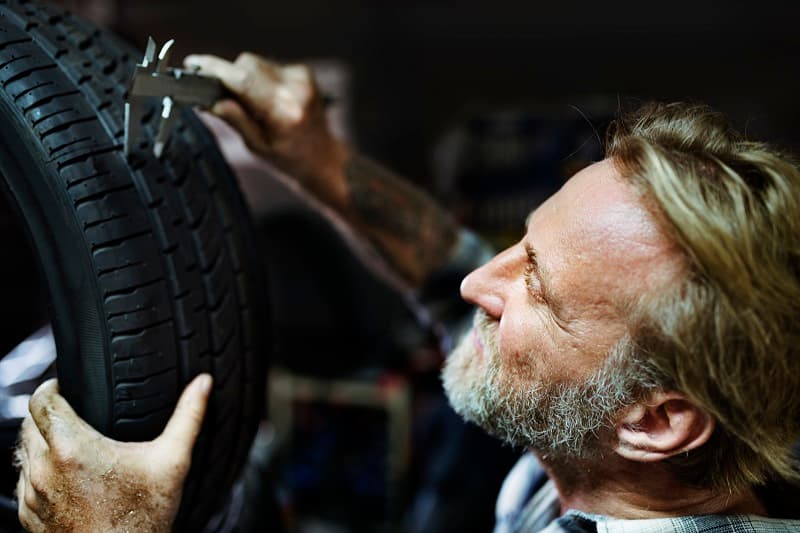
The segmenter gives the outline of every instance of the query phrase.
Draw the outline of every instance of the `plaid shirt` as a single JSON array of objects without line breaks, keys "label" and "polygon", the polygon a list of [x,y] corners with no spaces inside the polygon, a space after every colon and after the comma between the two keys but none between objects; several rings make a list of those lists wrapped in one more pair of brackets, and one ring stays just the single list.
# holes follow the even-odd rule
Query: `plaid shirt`
[{"label": "plaid shirt", "polygon": [[625,520],[571,510],[560,516],[560,508],[557,493],[552,481],[548,480],[545,473],[532,453],[523,456],[510,472],[504,483],[497,501],[497,520],[494,533],[541,532],[546,533],[733,533],[800,532],[800,520],[774,519],[749,515],[706,515],[634,520]]}]

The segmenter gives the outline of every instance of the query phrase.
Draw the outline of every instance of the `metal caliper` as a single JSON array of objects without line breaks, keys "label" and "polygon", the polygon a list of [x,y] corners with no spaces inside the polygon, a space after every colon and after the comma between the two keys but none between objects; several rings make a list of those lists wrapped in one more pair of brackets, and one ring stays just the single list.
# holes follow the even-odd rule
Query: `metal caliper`
[{"label": "metal caliper", "polygon": [[153,97],[161,98],[161,107],[160,120],[153,145],[153,152],[156,158],[160,158],[179,113],[178,106],[197,106],[203,108],[209,108],[226,93],[221,81],[217,78],[199,74],[195,71],[169,67],[168,65],[175,39],[168,40],[160,50],[156,59],[156,42],[150,36],[142,63],[137,64],[129,87],[124,116],[124,149],[126,157],[132,152],[141,133],[142,120],[148,100]]}]

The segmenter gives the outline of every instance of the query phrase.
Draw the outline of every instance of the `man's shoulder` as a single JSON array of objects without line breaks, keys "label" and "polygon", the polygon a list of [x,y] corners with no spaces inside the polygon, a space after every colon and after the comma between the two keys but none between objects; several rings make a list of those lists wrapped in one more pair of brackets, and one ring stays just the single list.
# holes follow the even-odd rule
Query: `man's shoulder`
[{"label": "man's shoulder", "polygon": [[558,516],[559,506],[557,493],[552,482],[548,480],[546,473],[533,453],[529,452],[522,456],[509,473],[504,481],[496,502],[496,514],[495,533],[511,533],[517,531],[540,531]]},{"label": "man's shoulder", "polygon": [[699,515],[691,516],[638,520],[627,520],[599,517],[592,517],[595,522],[597,533],[682,533],[686,532],[699,533],[715,533],[719,532],[748,533],[791,533],[800,532],[800,520],[771,518],[753,515]]},{"label": "man's shoulder", "polygon": [[535,455],[529,452],[523,455],[509,473],[504,482],[497,500],[495,533],[510,533],[540,531],[546,533],[582,533],[586,532],[609,533],[716,533],[724,532],[743,533],[800,533],[800,519],[771,518],[757,515],[698,515],[636,520],[622,519],[570,510],[560,516],[558,497],[555,489]]}]

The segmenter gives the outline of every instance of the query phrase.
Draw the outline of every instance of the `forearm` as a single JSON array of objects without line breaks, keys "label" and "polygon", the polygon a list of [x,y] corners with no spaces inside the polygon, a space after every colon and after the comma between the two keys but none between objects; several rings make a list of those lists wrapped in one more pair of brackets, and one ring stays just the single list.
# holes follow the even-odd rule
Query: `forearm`
[{"label": "forearm", "polygon": [[313,179],[303,179],[311,193],[334,210],[385,259],[391,268],[413,287],[419,287],[429,276],[446,262],[457,238],[458,226],[446,210],[426,193],[377,163],[340,144],[335,154],[323,168],[303,170],[319,175]]},{"label": "forearm", "polygon": [[262,155],[294,179],[321,202],[331,208],[380,253],[392,269],[413,287],[417,287],[438,267],[444,264],[456,240],[456,226],[445,210],[427,195],[377,164],[360,156],[334,138],[328,126],[324,106],[310,70],[302,65],[280,65],[249,53],[243,53],[232,63],[213,56],[189,56],[185,61],[187,65],[219,78],[235,98],[218,101],[211,111],[235,126],[251,150]]}]

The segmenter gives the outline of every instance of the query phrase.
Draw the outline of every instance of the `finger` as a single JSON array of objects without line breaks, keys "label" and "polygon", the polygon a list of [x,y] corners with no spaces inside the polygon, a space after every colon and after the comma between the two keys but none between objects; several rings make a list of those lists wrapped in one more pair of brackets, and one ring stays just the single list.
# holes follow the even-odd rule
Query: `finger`
[{"label": "finger", "polygon": [[24,505],[30,510],[37,514],[41,511],[41,503],[39,500],[38,493],[31,483],[30,478],[25,468],[20,473],[15,491],[17,499],[19,505]]},{"label": "finger", "polygon": [[20,498],[18,502],[18,519],[25,530],[31,532],[45,532],[47,530],[43,522],[35,512],[28,507],[23,498]]},{"label": "finger", "polygon": [[49,447],[30,415],[23,420],[20,435],[20,441],[16,450],[15,459],[19,461],[22,467],[30,464],[31,460],[41,460],[46,454]]},{"label": "finger", "polygon": [[199,68],[199,71],[203,74],[220,78],[224,86],[235,94],[241,96],[245,93],[248,86],[247,80],[248,76],[248,71],[244,68],[231,62],[213,55],[189,55],[184,59],[184,63],[187,68]]},{"label": "finger", "polygon": [[275,88],[280,85],[283,79],[283,73],[284,69],[282,65],[258,55],[248,52],[242,52],[234,62],[234,65],[246,72],[249,77],[245,82],[249,84],[245,92],[253,99],[263,99],[273,94]]},{"label": "finger", "polygon": [[29,409],[32,417],[39,431],[47,444],[52,445],[55,439],[59,439],[59,442],[74,441],[79,435],[99,436],[99,434],[78,416],[66,400],[59,393],[57,380],[50,379],[39,386],[31,397],[29,403]]},{"label": "finger", "polygon": [[314,88],[314,77],[310,68],[304,64],[290,64],[283,67],[282,75],[285,81],[289,83],[302,84],[308,85]]},{"label": "finger", "polygon": [[165,429],[157,440],[159,445],[168,446],[173,457],[181,457],[188,456],[200,431],[205,414],[208,398],[212,383],[212,377],[208,374],[201,374],[194,379],[184,390],[178,401],[176,408]]},{"label": "finger", "polygon": [[233,100],[228,99],[217,102],[211,110],[216,115],[223,119],[236,129],[250,149],[256,152],[265,153],[269,151],[269,147],[267,139],[267,133],[259,122],[258,122],[237,102]]},{"label": "finger", "polygon": [[15,490],[15,496],[17,500],[18,512],[18,517],[21,524],[27,531],[31,531],[32,527],[30,524],[30,516],[35,516],[33,512],[29,509],[25,503],[26,492],[25,488],[27,483],[22,474],[20,474]]},{"label": "finger", "polygon": [[240,56],[235,63],[210,55],[196,55],[188,56],[185,60],[186,64],[195,67],[199,67],[201,73],[220,78],[223,84],[252,114],[266,118],[270,117],[280,76],[280,68],[276,65],[253,54],[245,53]]},{"label": "finger", "polygon": [[27,478],[21,474],[18,480],[15,490],[15,495],[17,500],[18,512],[18,518],[27,531],[46,531],[43,520],[41,519],[42,507],[36,492]]},{"label": "finger", "polygon": [[249,52],[241,52],[234,62],[235,65],[246,70],[260,70],[271,76],[277,76],[280,68],[277,64],[259,55]]},{"label": "finger", "polygon": [[[17,469],[19,474],[15,491],[18,502],[25,502],[26,499],[31,500],[35,493],[33,489],[29,484],[30,475],[29,471],[30,465],[29,459],[27,451],[26,441],[31,441],[30,428],[35,433],[39,440],[43,440],[29,416],[23,422],[20,441],[14,450],[14,465]],[[37,508],[29,502],[26,504],[30,508]]]},{"label": "finger", "polygon": [[24,475],[21,470],[15,490],[15,495],[18,502],[21,507],[25,497],[25,487],[27,483],[26,479]]},{"label": "finger", "polygon": [[20,506],[23,504],[26,496],[26,487],[28,484],[27,480],[27,476],[24,469],[21,469],[19,474],[18,479],[15,490],[15,495],[18,502]]}]

